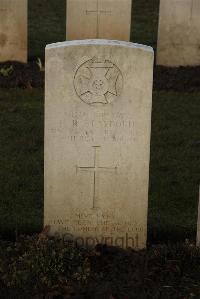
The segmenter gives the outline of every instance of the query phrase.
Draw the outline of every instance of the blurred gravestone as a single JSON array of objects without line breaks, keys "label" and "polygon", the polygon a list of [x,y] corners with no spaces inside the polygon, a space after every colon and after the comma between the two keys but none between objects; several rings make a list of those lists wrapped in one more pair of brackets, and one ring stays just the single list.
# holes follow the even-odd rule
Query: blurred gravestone
[{"label": "blurred gravestone", "polygon": [[46,49],[46,71],[45,134],[45,225],[50,225],[52,233],[59,232],[85,246],[94,246],[98,243],[106,243],[123,247],[132,247],[140,250],[146,246],[148,193],[151,117],[152,95],[153,51],[150,47],[125,42],[101,40],[87,40],[60,43],[48,45]]},{"label": "blurred gravestone", "polygon": [[161,0],[160,3],[159,28],[158,33],[157,60],[157,65],[170,66],[179,66],[200,65],[200,0]]},{"label": "blurred gravestone", "polygon": [[27,62],[27,0],[0,0],[0,60],[1,62],[10,60],[14,60],[23,62]]},{"label": "blurred gravestone", "polygon": [[98,38],[103,39],[112,39],[128,41],[130,40],[131,20],[131,16],[132,0],[84,0],[86,1],[78,0],[67,0],[67,27],[66,25],[67,39],[69,40],[92,39]]}]

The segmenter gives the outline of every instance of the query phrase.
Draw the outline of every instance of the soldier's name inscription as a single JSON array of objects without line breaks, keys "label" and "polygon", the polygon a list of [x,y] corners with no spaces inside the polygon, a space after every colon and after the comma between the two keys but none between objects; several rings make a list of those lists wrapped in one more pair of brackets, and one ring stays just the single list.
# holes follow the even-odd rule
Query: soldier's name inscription
[{"label": "soldier's name inscription", "polygon": [[[134,132],[135,127],[135,123],[131,116],[126,113],[94,113],[94,117],[91,118],[90,114],[85,112],[81,113],[71,112],[73,113],[64,113],[64,117],[70,121],[71,125],[70,132],[75,133],[70,135],[65,134],[65,121],[62,119],[60,119],[58,126],[53,128],[48,129],[51,134],[59,135],[62,134],[62,138],[67,140],[69,142],[73,142],[77,141],[84,142],[100,142],[104,141],[121,142],[134,142],[135,135]],[[95,133],[101,129],[101,134],[97,134]]]}]

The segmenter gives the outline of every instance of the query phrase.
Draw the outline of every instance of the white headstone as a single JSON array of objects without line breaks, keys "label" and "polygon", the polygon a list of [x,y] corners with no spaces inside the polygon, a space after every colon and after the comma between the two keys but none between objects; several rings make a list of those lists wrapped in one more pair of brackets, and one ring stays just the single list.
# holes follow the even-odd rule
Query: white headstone
[{"label": "white headstone", "polygon": [[161,0],[160,3],[159,28],[158,33],[157,62],[158,65],[169,66],[179,66],[200,65],[200,0]]},{"label": "white headstone", "polygon": [[12,61],[14,60],[23,62],[27,62],[27,0],[0,0],[0,62],[11,60]]},{"label": "white headstone", "polygon": [[98,38],[122,40],[128,41],[130,40],[131,20],[131,16],[132,0],[67,0],[67,23],[66,28],[67,36],[67,40],[72,40],[91,39]]},{"label": "white headstone", "polygon": [[152,94],[153,51],[150,47],[124,42],[100,40],[86,40],[53,44],[46,47],[46,77],[45,132],[45,225],[50,225],[52,233],[59,232],[85,246],[93,246],[98,243],[104,243],[139,249],[146,247],[148,192]]}]

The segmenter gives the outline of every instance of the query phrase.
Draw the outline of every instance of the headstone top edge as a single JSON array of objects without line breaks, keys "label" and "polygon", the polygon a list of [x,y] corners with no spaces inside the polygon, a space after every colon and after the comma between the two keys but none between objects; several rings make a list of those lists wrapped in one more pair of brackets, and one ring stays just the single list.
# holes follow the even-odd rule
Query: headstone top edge
[{"label": "headstone top edge", "polygon": [[76,40],[70,41],[60,42],[49,44],[47,44],[45,49],[47,50],[51,49],[67,47],[73,46],[92,45],[118,46],[126,47],[130,48],[141,49],[149,52],[154,53],[154,51],[152,47],[136,43],[129,42],[116,40],[97,39],[88,39],[84,40]]}]

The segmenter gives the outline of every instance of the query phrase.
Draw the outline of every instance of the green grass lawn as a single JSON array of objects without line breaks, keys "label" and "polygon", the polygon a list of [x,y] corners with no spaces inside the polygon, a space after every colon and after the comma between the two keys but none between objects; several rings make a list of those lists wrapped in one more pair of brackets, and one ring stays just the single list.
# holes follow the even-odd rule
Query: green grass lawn
[{"label": "green grass lawn", "polygon": [[17,228],[21,232],[31,232],[42,228],[43,206],[43,90],[35,90],[31,91],[18,89],[6,90],[0,90],[0,124],[1,128],[0,135],[0,188],[1,192],[0,201],[0,232],[4,235],[10,235],[7,233],[13,233]]},{"label": "green grass lawn", "polygon": [[151,139],[151,154],[150,177],[149,218],[149,222],[151,230],[151,234],[153,233],[152,228],[155,227],[156,233],[159,233],[160,237],[174,239],[178,236],[187,237],[195,233],[197,216],[198,196],[198,185],[200,181],[200,125],[199,116],[200,108],[199,104],[200,98],[200,93],[189,93],[167,92],[153,92],[152,134]]},{"label": "green grass lawn", "polygon": [[[200,93],[163,92],[154,91],[153,98],[150,179],[149,206],[149,238],[164,239],[177,239],[194,236],[196,228],[198,192],[198,186],[200,179],[200,138],[199,134],[200,130],[199,111]],[[0,89],[0,193],[0,235],[8,236],[17,233],[29,233],[41,230],[43,218],[43,148],[44,94],[42,89],[25,90],[21,89]],[[58,41],[63,41],[65,37],[65,0],[29,0],[29,59],[34,61],[37,57],[44,58],[44,48],[45,44]],[[133,16],[132,41],[151,45],[156,49],[158,12],[158,0],[133,0]]]},{"label": "green grass lawn", "polygon": [[29,38],[28,37],[29,42],[28,44],[29,52],[29,59],[32,60],[39,57],[39,58],[44,59],[44,55],[45,51],[44,51],[46,44],[57,42],[65,40],[66,33],[66,25],[65,21],[66,13],[66,0],[28,0],[29,6],[28,10],[29,24],[28,32]]},{"label": "green grass lawn", "polygon": [[[153,97],[152,131],[149,204],[149,224],[150,234],[162,235],[171,239],[175,236],[182,237],[194,235],[197,213],[198,186],[199,180],[200,160],[199,151],[200,147],[199,138],[200,127],[199,116],[199,107],[200,93],[154,92]],[[43,90],[23,90],[17,89],[7,90],[0,90],[0,124],[1,128],[0,135],[0,188],[1,192],[0,211],[0,234],[14,233],[16,228],[21,232],[29,232],[38,231],[42,228],[43,210],[43,99]]]}]

